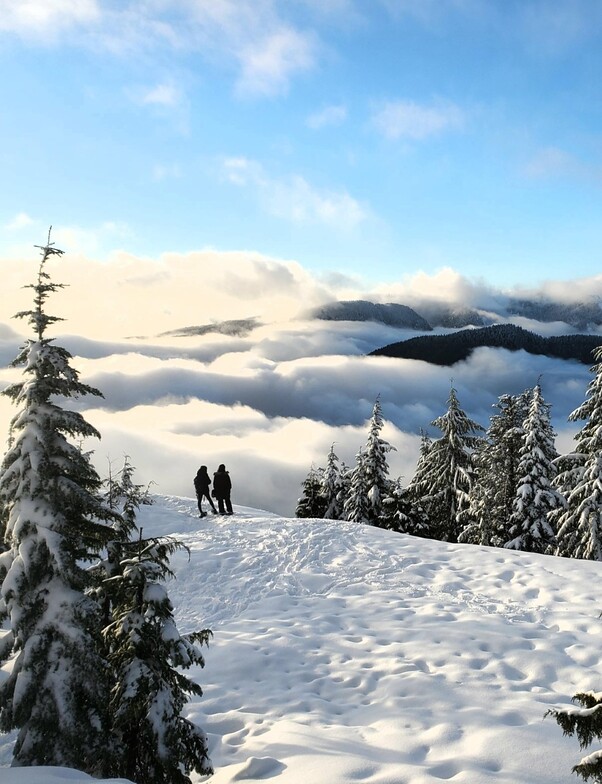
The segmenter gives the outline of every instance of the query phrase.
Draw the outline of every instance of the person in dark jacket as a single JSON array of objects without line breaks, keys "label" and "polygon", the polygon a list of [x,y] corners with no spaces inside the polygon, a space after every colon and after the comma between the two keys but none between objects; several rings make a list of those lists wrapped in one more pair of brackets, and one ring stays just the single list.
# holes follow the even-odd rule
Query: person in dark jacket
[{"label": "person in dark jacket", "polygon": [[194,479],[194,485],[197,498],[199,512],[199,516],[203,517],[207,515],[202,508],[202,502],[203,498],[206,498],[215,514],[217,511],[210,494],[209,488],[211,483],[211,480],[208,474],[207,466],[201,465]]},{"label": "person in dark jacket", "polygon": [[213,484],[214,488],[213,492],[214,496],[218,502],[219,513],[232,515],[231,493],[232,483],[228,472],[224,464],[220,464],[217,471],[214,474]]}]

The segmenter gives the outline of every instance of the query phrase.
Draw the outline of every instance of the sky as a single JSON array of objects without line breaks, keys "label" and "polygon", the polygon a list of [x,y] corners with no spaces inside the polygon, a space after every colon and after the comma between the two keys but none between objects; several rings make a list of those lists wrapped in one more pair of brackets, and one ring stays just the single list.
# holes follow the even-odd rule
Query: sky
[{"label": "sky", "polygon": [[[186,705],[185,715],[205,731],[215,772],[210,784],[268,781],[274,784],[347,782],[432,784],[450,780],[461,784],[566,784],[575,778],[570,769],[599,744],[580,752],[576,738],[565,737],[547,709],[568,706],[576,691],[600,691],[599,563],[428,540],[338,521],[284,519],[234,504],[235,517],[205,517],[200,525],[193,499],[155,496],[155,505],[141,508],[137,521],[147,535],[175,534],[191,551],[177,553],[172,560],[176,577],[167,587],[181,634],[209,627],[214,633],[208,648],[204,648],[205,668],[195,667],[187,672],[204,690]],[[87,784],[94,780],[72,769],[10,768],[13,734],[0,737],[0,775],[4,784]]]},{"label": "sky", "polygon": [[419,272],[432,275],[447,267],[472,280],[482,277],[499,288],[589,277],[598,273],[602,232],[599,219],[602,176],[601,97],[602,11],[598,0],[159,0],[131,2],[111,0],[0,0],[0,69],[9,76],[0,83],[0,255],[22,259],[52,224],[65,249],[102,263],[118,251],[157,261],[163,253],[246,252],[297,263],[329,282],[341,274],[358,276],[369,286],[391,284]]}]

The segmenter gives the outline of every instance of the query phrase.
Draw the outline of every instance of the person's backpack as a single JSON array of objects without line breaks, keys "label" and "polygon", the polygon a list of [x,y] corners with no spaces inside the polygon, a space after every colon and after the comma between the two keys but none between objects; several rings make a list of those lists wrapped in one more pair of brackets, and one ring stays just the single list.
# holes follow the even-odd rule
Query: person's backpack
[{"label": "person's backpack", "polygon": [[199,492],[200,486],[200,477],[197,475],[195,475],[193,482],[194,483],[195,491],[198,492]]}]

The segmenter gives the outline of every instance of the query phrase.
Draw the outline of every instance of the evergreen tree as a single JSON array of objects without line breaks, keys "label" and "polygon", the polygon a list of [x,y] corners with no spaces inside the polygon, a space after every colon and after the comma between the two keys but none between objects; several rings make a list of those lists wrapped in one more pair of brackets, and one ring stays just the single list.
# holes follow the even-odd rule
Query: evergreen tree
[{"label": "evergreen tree", "polygon": [[340,489],[338,494],[338,498],[340,509],[340,519],[346,519],[345,512],[345,506],[351,490],[351,481],[353,472],[353,468],[346,465],[344,461],[341,461],[339,473],[340,483]]},{"label": "evergreen tree", "polygon": [[386,454],[395,449],[380,436],[384,423],[379,395],[374,404],[369,426],[369,433],[367,441],[362,453],[362,469],[364,473],[363,483],[367,497],[368,505],[368,519],[371,524],[378,525],[382,512],[383,500],[390,494],[391,482],[388,477],[389,469]]},{"label": "evergreen tree", "polygon": [[326,510],[326,502],[322,493],[324,469],[320,468],[315,468],[313,464],[302,484],[303,494],[298,500],[295,515],[299,518],[320,518],[324,517]]},{"label": "evergreen tree", "polygon": [[[573,701],[580,704],[580,708],[555,709],[549,710],[545,715],[553,715],[563,730],[564,735],[577,736],[581,750],[587,748],[595,739],[602,739],[602,693],[585,692],[578,693],[573,697]],[[602,784],[602,750],[597,750],[580,760],[582,761],[571,769],[586,781],[590,780]]]},{"label": "evergreen tree", "polygon": [[555,434],[550,422],[550,405],[544,402],[539,383],[533,390],[528,413],[523,426],[524,434],[518,469],[519,478],[510,521],[510,539],[504,547],[542,553],[549,551],[555,541],[554,533],[549,520],[550,511],[564,507],[564,499],[551,484],[557,471],[553,461],[559,456],[554,443]]},{"label": "evergreen tree", "polygon": [[328,455],[326,467],[322,475],[322,480],[321,495],[323,499],[325,510],[323,516],[327,519],[341,519],[343,512],[343,505],[341,496],[343,484],[338,462],[339,458],[334,451],[334,445],[332,445]]},{"label": "evergreen tree", "polygon": [[431,424],[442,432],[442,436],[432,442],[421,456],[415,475],[409,486],[410,497],[424,508],[428,521],[431,537],[456,543],[460,533],[467,523],[466,517],[474,479],[473,453],[481,439],[477,434],[484,429],[480,425],[470,419],[460,407],[456,391],[452,386],[448,400],[448,408],[445,414],[435,419]]},{"label": "evergreen tree", "polygon": [[508,541],[509,523],[518,480],[518,468],[524,432],[523,424],[528,412],[528,393],[524,392],[519,395],[501,395],[494,407],[499,411],[492,416],[484,440],[480,443],[473,456],[476,473],[476,481],[471,492],[469,516],[470,522],[459,536],[459,541],[485,545],[502,546]]},{"label": "evergreen tree", "polygon": [[576,447],[575,452],[562,458],[555,485],[566,500],[566,507],[552,514],[552,519],[556,526],[558,547],[557,553],[563,556],[602,561],[602,346],[594,351],[596,363],[591,369],[594,375],[587,388],[586,399],[569,417],[569,422],[582,420],[586,422],[575,437]]},{"label": "evergreen tree", "polygon": [[120,540],[129,540],[137,528],[136,517],[141,506],[154,504],[148,487],[134,482],[135,467],[130,463],[130,458],[126,455],[121,469],[114,475],[109,464],[109,474],[105,482],[106,489],[105,496],[108,506],[119,514],[112,528]]},{"label": "evergreen tree", "polygon": [[356,456],[356,464],[354,469],[350,472],[349,479],[349,486],[348,491],[344,505],[344,516],[347,521],[368,524],[370,521],[370,513],[371,511],[368,498],[368,489],[366,483],[366,479],[367,473],[364,464],[364,456],[363,451],[361,448]]},{"label": "evergreen tree", "polygon": [[140,506],[153,504],[148,489],[134,481],[134,468],[127,456],[120,471],[114,474],[109,470],[106,495],[109,505],[118,515],[113,528],[115,537],[107,544],[106,559],[96,568],[101,578],[98,594],[104,609],[104,654],[110,665],[111,691],[109,704],[111,740],[108,768],[111,775],[126,777],[141,784],[189,784],[188,774],[192,769],[204,775],[211,772],[204,733],[180,715],[189,694],[202,695],[201,688],[174,669],[204,664],[198,645],[208,642],[208,630],[186,637],[179,635],[164,582],[170,575],[169,556],[183,545],[172,539],[143,539],[136,519]]},{"label": "evergreen tree", "polygon": [[394,448],[380,436],[384,421],[379,397],[376,398],[369,424],[369,432],[366,444],[356,455],[356,464],[349,476],[349,484],[346,490],[343,511],[346,520],[380,525],[384,499],[390,494],[391,482],[388,477],[389,472],[386,454]]},{"label": "evergreen tree", "polygon": [[105,482],[105,501],[116,516],[112,526],[112,535],[107,544],[105,558],[90,570],[95,574],[97,587],[94,592],[103,608],[103,627],[110,625],[112,613],[112,599],[106,578],[114,576],[119,573],[124,544],[131,541],[132,537],[137,537],[138,529],[136,519],[139,508],[143,505],[152,505],[153,502],[147,487],[135,483],[133,479],[135,469],[132,465],[128,456],[126,456],[122,467],[115,475],[109,462],[109,474]]},{"label": "evergreen tree", "polygon": [[106,663],[100,654],[100,606],[87,592],[92,579],[84,564],[96,560],[112,532],[106,523],[115,517],[100,496],[101,482],[87,455],[69,440],[100,436],[79,413],[62,408],[60,402],[88,395],[101,396],[99,391],[80,382],[77,373],[70,364],[71,354],[47,337],[47,328],[60,319],[45,312],[47,297],[63,286],[51,282],[46,266],[49,259],[63,254],[49,242],[42,249],[37,281],[29,287],[34,291],[34,308],[16,315],[27,320],[36,335],[24,345],[12,365],[23,368],[24,379],[3,391],[19,408],[10,425],[8,450],[0,468],[0,507],[5,551],[2,555],[0,599],[9,630],[1,645],[0,660],[14,656],[12,671],[0,687],[0,731],[18,730],[13,765],[55,765],[78,768],[91,773],[102,773],[107,737],[107,713],[108,675]]},{"label": "evergreen tree", "polygon": [[413,504],[408,489],[403,487],[401,479],[392,482],[388,496],[383,499],[382,513],[379,522],[379,527],[398,532],[426,538],[430,537],[430,529],[424,511],[418,504]]},{"label": "evergreen tree", "polygon": [[184,636],[180,635],[173,618],[173,609],[163,582],[172,575],[168,558],[183,545],[173,539],[144,539],[137,541],[122,542],[118,572],[107,579],[107,588],[112,604],[112,622],[103,630],[113,675],[113,685],[109,707],[112,719],[112,733],[116,750],[113,775],[123,776],[139,784],[190,784],[189,772],[194,771],[202,776],[212,773],[205,733],[181,715],[189,694],[202,695],[202,688],[179,671],[195,665],[204,666],[200,645],[208,643],[210,632],[206,630]]}]

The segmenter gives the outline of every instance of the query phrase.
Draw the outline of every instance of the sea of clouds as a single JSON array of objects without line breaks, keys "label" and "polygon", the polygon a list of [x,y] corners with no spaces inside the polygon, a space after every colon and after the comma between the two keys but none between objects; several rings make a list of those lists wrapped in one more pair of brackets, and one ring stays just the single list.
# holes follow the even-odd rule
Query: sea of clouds
[{"label": "sea of clouds", "polygon": [[[575,426],[567,423],[568,414],[583,400],[590,374],[586,365],[482,347],[454,367],[440,367],[417,361],[365,356],[375,348],[419,334],[370,322],[329,322],[307,318],[311,308],[338,299],[368,299],[378,302],[400,302],[420,310],[446,303],[500,313],[509,295],[588,298],[602,294],[602,277],[564,284],[549,281],[538,292],[493,290],[482,281],[470,281],[448,268],[431,277],[420,272],[393,282],[373,285],[342,275],[318,276],[294,261],[267,258],[255,253],[206,251],[166,254],[157,259],[139,258],[120,251],[103,262],[74,254],[52,259],[48,268],[53,281],[67,285],[48,299],[47,311],[63,318],[48,333],[72,353],[82,381],[100,389],[104,398],[87,397],[75,403],[102,435],[102,441],[86,443],[102,476],[127,453],[143,482],[153,482],[158,493],[190,494],[192,477],[201,463],[213,472],[222,461],[231,472],[235,502],[284,514],[293,514],[301,483],[312,463],[323,466],[332,443],[341,460],[350,465],[366,437],[366,421],[379,394],[386,422],[383,435],[396,449],[390,456],[391,474],[409,481],[414,470],[422,432],[445,408],[451,384],[456,388],[462,407],[485,428],[499,394],[519,392],[539,381],[552,410],[560,451],[570,449]],[[10,319],[16,312],[30,308],[37,263],[34,257],[0,260],[5,295],[0,313],[0,387],[20,378],[20,371],[8,367],[30,330],[24,321]],[[545,324],[514,318],[513,322],[544,335],[575,332],[564,323]],[[0,398],[0,433],[7,433],[14,408],[6,397]],[[237,334],[221,334],[220,324],[234,319],[247,323]],[[204,334],[165,334],[191,327],[205,327]]]}]

